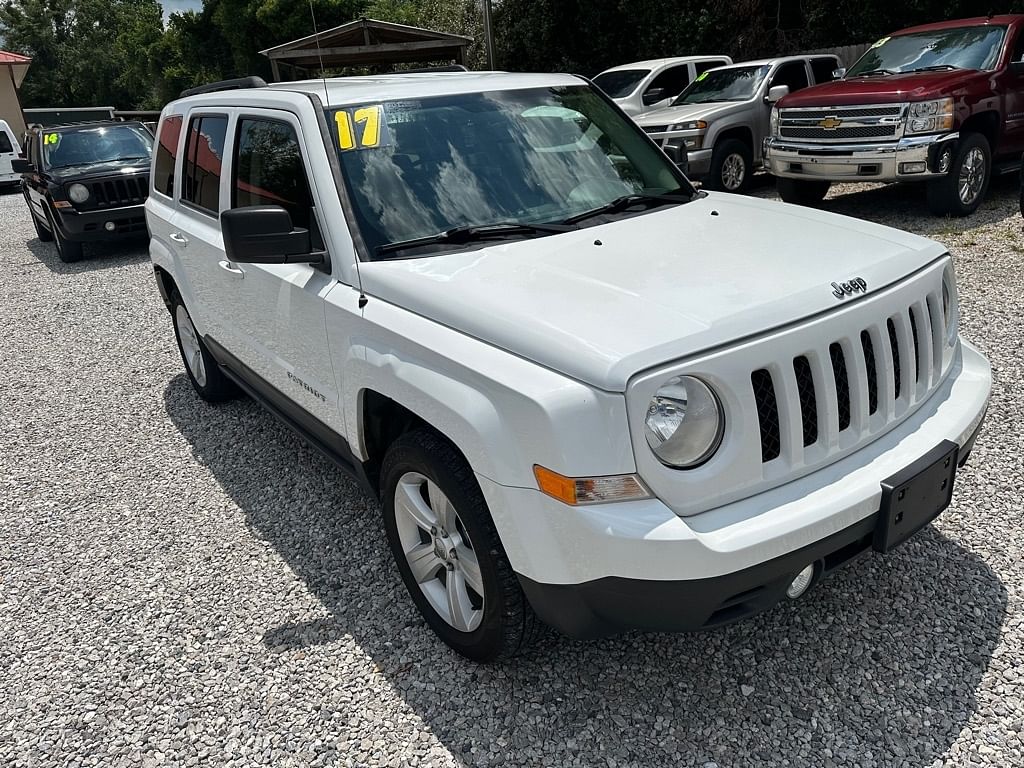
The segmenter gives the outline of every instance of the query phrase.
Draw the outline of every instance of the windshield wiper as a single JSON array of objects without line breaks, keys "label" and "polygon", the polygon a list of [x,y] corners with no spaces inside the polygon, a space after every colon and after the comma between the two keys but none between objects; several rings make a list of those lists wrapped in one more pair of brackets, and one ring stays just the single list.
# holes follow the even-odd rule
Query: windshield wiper
[{"label": "windshield wiper", "polygon": [[687,190],[680,188],[674,191],[656,194],[639,193],[622,196],[596,208],[576,214],[565,219],[561,223],[567,225],[575,224],[604,214],[618,213],[638,204],[678,204],[689,202],[694,198]]},{"label": "windshield wiper", "polygon": [[898,72],[891,70],[882,68],[878,68],[859,73],[853,76],[856,77],[867,77],[881,75],[892,75],[899,74]]},{"label": "windshield wiper", "polygon": [[938,65],[933,65],[912,69],[911,72],[920,72],[939,71],[956,70],[962,68],[948,64],[940,64]]},{"label": "windshield wiper", "polygon": [[558,234],[573,230],[575,227],[558,224],[536,224],[505,222],[483,225],[461,225],[432,235],[384,244],[376,248],[376,254],[382,255],[412,248],[437,244],[464,244],[472,242],[518,235],[535,236]]}]

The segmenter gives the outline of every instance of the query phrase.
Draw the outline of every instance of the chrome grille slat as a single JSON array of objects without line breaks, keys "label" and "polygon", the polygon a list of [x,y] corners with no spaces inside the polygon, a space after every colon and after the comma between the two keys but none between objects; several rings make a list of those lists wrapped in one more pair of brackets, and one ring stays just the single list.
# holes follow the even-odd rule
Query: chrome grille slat
[{"label": "chrome grille slat", "polygon": [[902,133],[905,116],[903,105],[868,105],[870,106],[796,108],[782,109],[779,114],[778,136],[782,138],[812,140],[826,143],[889,140],[896,140]]}]

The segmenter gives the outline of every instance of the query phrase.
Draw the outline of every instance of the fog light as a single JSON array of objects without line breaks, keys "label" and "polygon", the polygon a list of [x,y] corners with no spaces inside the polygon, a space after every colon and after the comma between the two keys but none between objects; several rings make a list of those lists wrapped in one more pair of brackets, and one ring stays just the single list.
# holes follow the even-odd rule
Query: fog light
[{"label": "fog light", "polygon": [[115,222],[111,221],[107,221],[104,225],[105,231],[112,232],[116,230],[116,226]]},{"label": "fog light", "polygon": [[904,174],[916,174],[925,172],[926,168],[926,163],[922,161],[916,162],[908,162],[900,164],[900,172]]},{"label": "fog light", "polygon": [[808,589],[812,582],[814,574],[814,564],[810,564],[800,571],[788,587],[786,591],[787,596],[792,599],[796,599],[802,596]]}]

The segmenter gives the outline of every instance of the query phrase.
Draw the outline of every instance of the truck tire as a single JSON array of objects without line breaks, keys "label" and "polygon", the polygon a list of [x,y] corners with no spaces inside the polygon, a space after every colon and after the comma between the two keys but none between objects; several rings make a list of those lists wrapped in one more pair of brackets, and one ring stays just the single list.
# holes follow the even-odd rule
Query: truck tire
[{"label": "truck tire", "polygon": [[743,191],[750,179],[753,161],[751,148],[743,141],[736,139],[727,139],[715,145],[708,174],[703,181],[703,187],[712,190],[736,193]]},{"label": "truck tire", "polygon": [[927,183],[927,199],[929,208],[933,214],[941,216],[949,215],[960,217],[972,214],[984,199],[991,177],[992,168],[991,153],[988,141],[981,133],[971,133],[961,137],[948,174],[944,177],[932,180]]},{"label": "truck tire", "polygon": [[802,180],[778,177],[777,182],[777,190],[779,195],[784,202],[806,206],[818,206],[823,200],[831,187],[831,182],[819,180]]},{"label": "truck tire", "polygon": [[81,260],[83,256],[83,243],[66,240],[61,234],[55,223],[52,215],[48,211],[47,215],[59,259],[64,263],[73,263]]},{"label": "truck tire", "polygon": [[175,290],[171,297],[171,315],[179,350],[185,369],[194,389],[201,398],[211,403],[219,403],[234,399],[238,394],[237,386],[223,372],[212,356],[193,324],[189,313],[179,293]]},{"label": "truck tire", "polygon": [[38,238],[41,242],[51,242],[53,239],[53,233],[40,223],[35,214],[30,212],[30,214],[35,231]]},{"label": "truck tire", "polygon": [[387,450],[381,472],[381,489],[383,520],[389,544],[407,590],[429,626],[450,647],[471,660],[486,662],[509,658],[526,649],[539,635],[542,625],[532,611],[507,558],[478,483],[466,461],[448,441],[425,428],[401,435]]}]

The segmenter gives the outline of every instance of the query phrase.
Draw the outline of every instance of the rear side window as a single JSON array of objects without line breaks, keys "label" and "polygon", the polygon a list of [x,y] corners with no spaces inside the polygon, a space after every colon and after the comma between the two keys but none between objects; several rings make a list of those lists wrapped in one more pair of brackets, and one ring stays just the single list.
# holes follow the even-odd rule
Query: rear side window
[{"label": "rear side window", "polygon": [[0,131],[0,153],[10,153],[14,152],[14,147],[8,135],[4,131]]},{"label": "rear side window", "polygon": [[165,118],[160,125],[155,160],[153,184],[155,191],[167,196],[173,196],[174,175],[178,149],[178,145],[183,119],[182,115],[172,115]]},{"label": "rear side window", "polygon": [[835,78],[833,73],[839,67],[838,60],[830,58],[812,59],[810,63],[815,84],[819,84],[833,81]]},{"label": "rear side window", "polygon": [[292,126],[283,122],[252,118],[241,118],[238,125],[233,185],[233,207],[264,205],[277,205],[287,209],[296,227],[308,228],[310,224],[312,198],[297,136]]},{"label": "rear side window", "polygon": [[227,117],[222,115],[206,115],[192,118],[189,122],[184,165],[184,184],[181,198],[200,208],[215,214],[219,212],[220,206],[219,201],[220,181],[222,173],[224,147],[227,127]]}]

